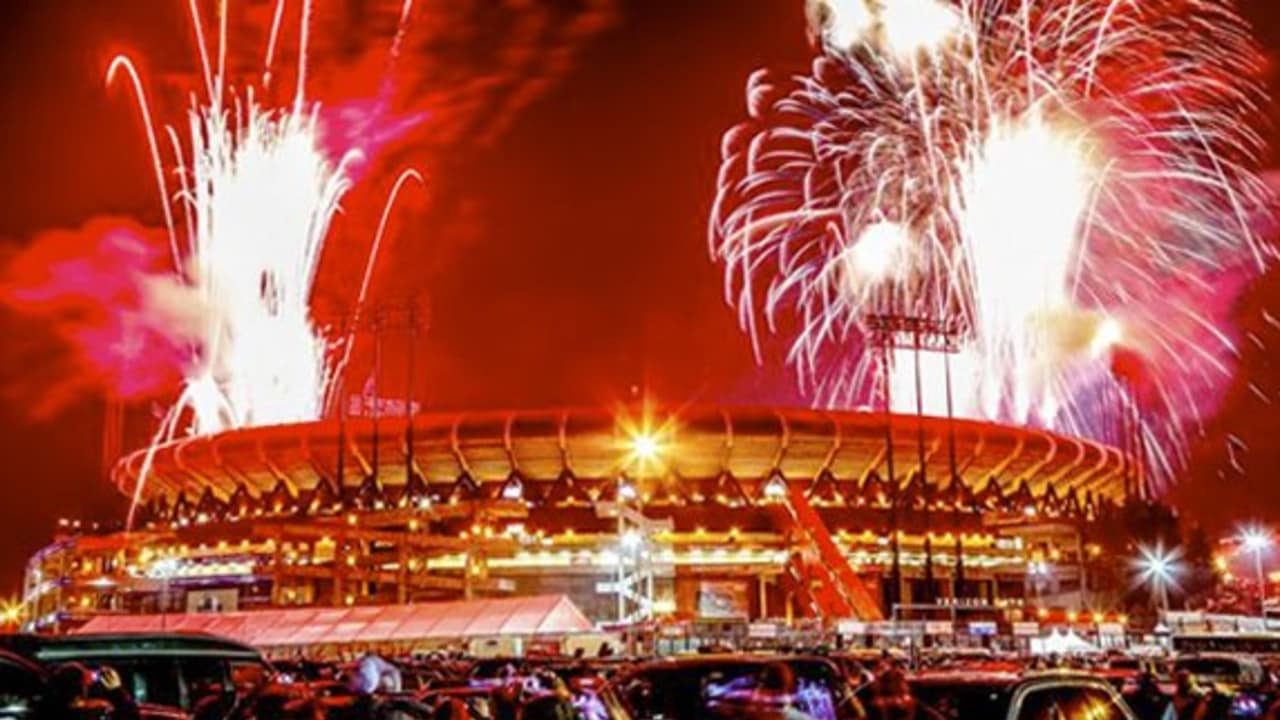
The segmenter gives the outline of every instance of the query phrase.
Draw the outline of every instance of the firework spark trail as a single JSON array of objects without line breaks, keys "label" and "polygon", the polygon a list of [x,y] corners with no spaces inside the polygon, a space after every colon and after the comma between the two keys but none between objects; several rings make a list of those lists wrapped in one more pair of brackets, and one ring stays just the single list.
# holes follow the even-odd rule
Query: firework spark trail
[{"label": "firework spark trail", "polygon": [[[747,88],[748,121],[726,134],[718,194],[709,222],[710,249],[725,268],[724,290],[760,356],[762,330],[790,337],[789,362],[819,404],[843,406],[872,402],[879,370],[865,347],[865,319],[871,312],[961,318],[970,329],[956,365],[958,410],[968,415],[1042,426],[1107,439],[1117,405],[1141,403],[1151,471],[1167,477],[1187,455],[1184,429],[1210,408],[1231,376],[1235,334],[1221,324],[1241,278],[1258,273],[1271,253],[1250,225],[1270,196],[1255,173],[1263,144],[1257,131],[1263,107],[1259,52],[1229,0],[884,0],[809,0],[810,31],[823,50],[809,75],[775,81],[764,71],[752,75]],[[1112,375],[1112,358],[1122,344],[1142,359],[1141,377]],[[913,381],[896,370],[889,379],[900,401],[914,405]]]},{"label": "firework spark trail", "polygon": [[[362,278],[355,305],[357,310],[343,341],[343,347],[340,359],[334,365],[333,378],[338,379],[344,377],[355,342],[355,336],[361,317],[360,313],[365,304],[376,267],[377,260],[380,256],[380,248],[394,205],[402,190],[409,181],[414,181],[420,185],[424,184],[423,177],[416,171],[411,169],[402,172],[393,186],[380,218],[372,246]],[[341,401],[335,393],[330,393],[330,401]],[[340,387],[333,387],[334,391],[339,391]]]},{"label": "firework spark trail", "polygon": [[271,82],[273,65],[280,29],[284,15],[285,0],[276,0],[271,22],[269,26],[267,43],[263,65],[263,76],[262,84],[264,88],[269,87]]},{"label": "firework spark trail", "polygon": [[[197,0],[190,0],[189,8],[208,97],[202,104],[193,99],[189,113],[186,149],[175,127],[166,128],[174,154],[179,193],[170,198],[164,167],[142,82],[132,62],[125,56],[114,58],[106,74],[109,85],[120,71],[128,74],[143,118],[173,252],[175,277],[199,296],[201,328],[189,342],[191,354],[180,395],[158,426],[151,449],[181,434],[205,435],[238,428],[320,419],[352,351],[353,336],[338,340],[340,363],[334,364],[335,347],[312,322],[310,299],[330,225],[352,183],[350,165],[363,157],[357,149],[345,149],[336,163],[330,162],[320,143],[318,107],[305,100],[309,0],[302,0],[297,87],[290,109],[269,108],[258,101],[252,87],[226,105],[227,1],[220,0],[216,72],[211,68]],[[375,233],[357,303],[365,302],[391,209],[405,182],[422,178],[413,170],[401,174],[390,195]],[[285,0],[278,0],[269,33],[267,62],[274,54]],[[174,201],[185,211],[186,245],[178,242],[174,221]],[[405,0],[394,52],[405,34],[413,0]],[[138,480],[129,525],[145,484]],[[145,457],[142,476],[146,476],[154,454]],[[263,76],[264,87],[270,80],[269,65]]]}]

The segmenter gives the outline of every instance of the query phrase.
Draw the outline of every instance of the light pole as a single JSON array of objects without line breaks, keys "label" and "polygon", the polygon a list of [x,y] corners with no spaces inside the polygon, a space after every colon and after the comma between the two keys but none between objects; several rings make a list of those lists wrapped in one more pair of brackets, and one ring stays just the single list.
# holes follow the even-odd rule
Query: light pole
[{"label": "light pole", "polygon": [[1271,546],[1272,540],[1268,531],[1259,527],[1251,527],[1243,530],[1240,537],[1242,548],[1253,554],[1259,597],[1259,610],[1260,616],[1265,622],[1266,612],[1266,579],[1263,572],[1262,553]]},{"label": "light pole", "polygon": [[[924,531],[924,602],[933,601],[933,555],[930,535],[931,495],[927,470],[926,436],[923,397],[922,351],[940,352],[946,355],[957,351],[965,334],[963,319],[956,317],[935,318],[887,313],[871,313],[863,319],[870,341],[880,349],[885,419],[885,444],[886,466],[892,491],[890,499],[890,527],[892,563],[891,574],[891,606],[901,601],[900,551],[898,537],[900,502],[900,486],[894,473],[893,411],[891,394],[893,351],[900,349],[913,351],[915,395],[918,428],[917,435],[918,469],[924,503],[923,519]],[[946,368],[950,470],[954,480],[956,473],[954,454],[954,422],[951,403],[949,358]]]}]

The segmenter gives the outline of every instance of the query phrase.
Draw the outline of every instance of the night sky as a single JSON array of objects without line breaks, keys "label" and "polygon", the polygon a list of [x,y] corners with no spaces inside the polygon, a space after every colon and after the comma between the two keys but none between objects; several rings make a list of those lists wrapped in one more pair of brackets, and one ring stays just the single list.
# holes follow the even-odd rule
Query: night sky
[{"label": "night sky", "polygon": [[[429,184],[398,211],[376,276],[375,295],[388,303],[412,297],[430,308],[429,329],[422,339],[416,385],[429,409],[613,404],[643,394],[678,405],[689,400],[800,403],[789,374],[774,362],[758,367],[721,294],[721,270],[708,260],[705,225],[714,190],[721,134],[743,116],[743,86],[756,68],[804,71],[810,55],[800,0],[536,0],[423,0],[396,72],[395,109],[405,115],[424,110],[431,116],[383,146],[346,202],[321,274],[320,305],[342,308],[390,184],[399,168],[418,167]],[[142,60],[161,120],[176,120],[196,80],[191,32],[180,0],[10,0],[0,11],[0,163],[5,191],[0,198],[0,257],[20,257],[44,230],[79,227],[99,216],[129,216],[153,227],[161,222],[145,144],[132,102],[121,89],[105,90],[101,78],[111,55],[124,49]],[[31,317],[0,314],[9,350],[0,361],[0,451],[6,458],[8,501],[0,504],[0,589],[17,589],[26,556],[51,538],[57,517],[117,517],[124,504],[100,472],[103,404],[92,381],[80,377],[51,331]],[[1241,325],[1267,342],[1245,345],[1240,379],[1198,443],[1193,468],[1170,497],[1215,529],[1246,516],[1280,521],[1280,441],[1280,332],[1261,322],[1264,307],[1280,316],[1280,275],[1274,272],[1249,291],[1237,310]],[[316,0],[314,87],[324,103],[377,90],[396,9],[379,0]],[[260,52],[265,0],[231,0],[233,27],[233,67],[249,67]],[[1280,6],[1273,0],[1244,0],[1244,6],[1275,65],[1280,47]],[[148,402],[133,404],[131,436],[145,430]],[[1242,473],[1227,462],[1230,436],[1240,438]],[[389,393],[406,374],[392,360],[384,368]],[[526,4],[529,18],[514,23],[507,8]],[[387,356],[403,357],[399,338],[386,338]],[[50,404],[50,387],[73,388]]]}]

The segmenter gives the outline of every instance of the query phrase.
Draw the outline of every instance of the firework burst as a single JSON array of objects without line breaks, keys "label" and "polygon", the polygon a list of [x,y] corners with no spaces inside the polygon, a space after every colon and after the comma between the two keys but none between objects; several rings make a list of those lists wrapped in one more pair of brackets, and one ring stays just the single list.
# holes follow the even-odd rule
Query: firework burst
[{"label": "firework burst", "polygon": [[[319,107],[305,99],[308,0],[303,3],[296,93],[289,107],[272,107],[259,102],[252,86],[238,96],[225,87],[226,3],[220,4],[216,67],[211,64],[196,2],[190,3],[207,98],[193,101],[187,116],[186,145],[175,127],[163,129],[173,152],[172,172],[166,167],[142,83],[132,61],[118,56],[108,68],[108,84],[120,77],[129,79],[144,121],[170,241],[174,277],[185,290],[183,301],[197,303],[198,327],[188,339],[190,349],[181,395],[164,419],[156,439],[163,441],[181,434],[209,434],[236,428],[313,420],[321,416],[350,353],[351,337],[331,342],[313,320],[310,309],[312,291],[329,228],[352,181],[351,164],[363,158],[357,149],[342,149],[334,162],[320,144]],[[267,50],[263,86],[268,84],[284,3],[278,0]],[[357,302],[363,304],[385,225],[386,213],[375,237]],[[392,54],[394,59],[413,4],[406,1]],[[388,209],[407,179],[421,179],[410,170],[395,184]],[[168,177],[177,178],[177,189],[171,196]]]},{"label": "firework burst", "polygon": [[[811,32],[822,51],[809,75],[776,81],[763,71],[751,77],[747,93],[749,120],[726,134],[717,200],[710,221],[711,253],[725,268],[725,293],[760,354],[766,331],[785,336],[799,380],[821,405],[848,406],[871,402],[883,374],[866,349],[866,318],[875,312],[959,319],[967,331],[957,358],[957,411],[971,416],[1030,424],[1114,441],[1117,408],[1141,408],[1140,436],[1153,477],[1167,477],[1187,456],[1185,429],[1210,408],[1231,376],[1235,345],[1224,316],[1241,282],[1265,266],[1270,253],[1252,228],[1269,198],[1255,171],[1264,146],[1258,132],[1264,104],[1258,49],[1228,0],[810,0]],[[886,380],[907,389],[895,396],[914,407],[910,381],[891,369]]]},{"label": "firework burst", "polygon": [[[317,271],[332,220],[352,182],[351,165],[362,157],[356,148],[341,149],[333,162],[319,141],[319,106],[306,100],[305,89],[310,0],[302,0],[296,94],[288,107],[270,107],[259,102],[252,87],[237,96],[225,86],[227,1],[220,2],[216,67],[211,63],[196,0],[189,3],[207,96],[202,102],[194,99],[187,115],[187,145],[173,126],[164,128],[174,157],[171,173],[165,166],[143,84],[131,60],[118,56],[108,67],[107,84],[122,76],[130,81],[144,123],[170,242],[173,278],[184,313],[199,318],[185,339],[189,349],[180,396],[163,417],[151,448],[180,435],[206,435],[239,428],[316,420],[336,398],[332,395],[352,353],[353,335],[331,340],[312,318],[310,304]],[[364,303],[391,207],[407,181],[422,179],[410,169],[396,181],[373,240],[356,301],[357,314]],[[263,87],[269,85],[284,1],[277,0],[262,79]],[[405,0],[390,58],[395,61],[410,15],[412,0]],[[168,176],[177,177],[177,191],[170,195]],[[141,479],[134,490],[134,507],[145,484]],[[150,452],[141,475],[146,478]]]}]

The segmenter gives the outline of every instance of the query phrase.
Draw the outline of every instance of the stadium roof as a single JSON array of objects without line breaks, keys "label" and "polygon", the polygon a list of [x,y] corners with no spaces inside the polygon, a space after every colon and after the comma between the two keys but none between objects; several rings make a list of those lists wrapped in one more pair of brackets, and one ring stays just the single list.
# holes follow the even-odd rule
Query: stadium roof
[{"label": "stadium roof", "polygon": [[[435,488],[452,485],[462,480],[495,489],[514,475],[533,484],[558,480],[566,471],[579,479],[611,480],[623,474],[695,481],[728,473],[744,481],[761,480],[778,471],[791,481],[812,480],[827,471],[843,481],[864,481],[873,473],[886,477],[886,414],[872,411],[827,412],[802,409],[697,406],[673,411],[578,409],[420,414],[408,423],[405,417],[361,418],[249,429],[178,441],[159,447],[151,459],[142,498],[167,497],[170,503],[181,492],[190,503],[210,490],[224,501],[240,491],[259,498],[284,486],[295,497],[318,488],[321,480],[353,488],[371,477],[387,488],[403,487],[408,477],[420,477]],[[1123,473],[1133,467],[1119,448],[1036,429],[978,421],[898,415],[892,417],[895,475],[902,484],[919,468],[920,446],[923,442],[927,476],[936,483],[950,476],[950,441],[954,436],[957,471],[971,488],[983,487],[993,480],[1009,492],[1025,483],[1038,497],[1052,485],[1059,492],[1074,490],[1120,501],[1123,494]],[[121,490],[131,495],[148,462],[144,451],[122,459],[113,476]],[[660,434],[657,456],[651,463],[635,463],[635,428],[644,426]]]}]

